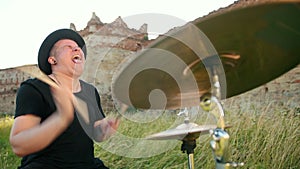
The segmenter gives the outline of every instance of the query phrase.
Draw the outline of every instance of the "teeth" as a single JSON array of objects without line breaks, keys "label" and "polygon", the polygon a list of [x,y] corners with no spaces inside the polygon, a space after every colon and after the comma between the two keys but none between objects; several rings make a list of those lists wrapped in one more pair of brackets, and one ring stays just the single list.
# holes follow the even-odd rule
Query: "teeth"
[{"label": "teeth", "polygon": [[80,59],[80,56],[79,55],[75,55],[74,54],[73,59]]},{"label": "teeth", "polygon": [[78,55],[74,55],[72,58],[73,62],[77,63],[81,61],[81,57]]}]

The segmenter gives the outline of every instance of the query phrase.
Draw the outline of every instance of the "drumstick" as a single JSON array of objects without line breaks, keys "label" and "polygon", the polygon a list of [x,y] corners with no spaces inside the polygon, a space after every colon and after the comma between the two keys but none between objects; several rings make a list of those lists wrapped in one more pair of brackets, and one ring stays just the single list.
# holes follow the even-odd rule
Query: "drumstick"
[{"label": "drumstick", "polygon": [[25,67],[18,67],[20,68],[15,68],[25,73],[37,78],[42,81],[53,87],[58,87],[57,83],[50,78],[48,76],[38,69],[29,69]]},{"label": "drumstick", "polygon": [[122,104],[120,109],[120,113],[117,115],[116,120],[117,121],[118,119],[119,121],[122,116],[126,111],[128,109],[128,105],[126,104],[120,103]]},{"label": "drumstick", "polygon": [[[19,67],[17,69],[34,77],[35,77],[40,80],[46,83],[52,87],[59,87],[57,83],[48,76],[38,69],[34,70],[30,69],[26,69],[26,67]],[[77,111],[82,117],[84,121],[88,124],[89,122],[89,117],[88,110],[86,102],[85,102],[81,99],[77,97],[73,94],[73,103],[74,107]]]}]

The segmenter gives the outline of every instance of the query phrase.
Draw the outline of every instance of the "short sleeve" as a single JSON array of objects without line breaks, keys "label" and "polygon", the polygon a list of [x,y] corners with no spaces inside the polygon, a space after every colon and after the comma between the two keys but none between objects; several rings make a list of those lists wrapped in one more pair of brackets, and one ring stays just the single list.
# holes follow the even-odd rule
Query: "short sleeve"
[{"label": "short sleeve", "polygon": [[42,119],[45,118],[46,114],[46,108],[48,107],[46,102],[41,93],[33,86],[25,83],[21,85],[17,93],[16,100],[15,118],[22,115],[31,114],[41,117]]}]

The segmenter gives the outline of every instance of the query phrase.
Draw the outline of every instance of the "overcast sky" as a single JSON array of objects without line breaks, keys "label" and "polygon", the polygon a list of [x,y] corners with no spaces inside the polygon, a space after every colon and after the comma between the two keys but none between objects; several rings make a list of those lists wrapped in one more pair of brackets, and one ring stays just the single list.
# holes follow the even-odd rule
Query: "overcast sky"
[{"label": "overcast sky", "polygon": [[[0,69],[24,65],[25,64],[36,64],[38,50],[40,45],[46,36],[53,31],[60,28],[69,28],[70,23],[74,23],[77,29],[80,30],[86,27],[87,23],[91,18],[94,11],[103,23],[112,23],[119,15],[123,18],[130,28],[134,28],[138,29],[141,23],[136,23],[130,21],[134,20],[143,19],[144,16],[154,16],[149,18],[149,22],[145,17],[145,21],[148,25],[148,32],[164,33],[165,29],[170,29],[176,26],[180,26],[185,23],[207,14],[222,7],[225,7],[233,3],[236,0],[188,0],[184,1],[164,0],[154,0],[148,1],[128,0],[124,1],[120,0],[107,0],[105,1],[99,0],[15,0],[0,0],[0,14],[1,26],[0,30],[1,44],[1,56]],[[158,20],[153,17],[159,15],[166,19],[169,17],[173,18],[164,24],[165,28],[161,30],[156,29],[152,30],[151,20]],[[172,22],[172,20],[177,22]]]}]

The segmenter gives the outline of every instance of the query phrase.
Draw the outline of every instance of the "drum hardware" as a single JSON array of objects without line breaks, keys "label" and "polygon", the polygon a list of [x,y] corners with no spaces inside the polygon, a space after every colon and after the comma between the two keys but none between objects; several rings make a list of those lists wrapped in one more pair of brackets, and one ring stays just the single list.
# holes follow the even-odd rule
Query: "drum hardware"
[{"label": "drum hardware", "polygon": [[195,123],[190,122],[189,115],[187,108],[183,108],[185,109],[177,114],[179,116],[183,116],[184,118],[184,123],[177,126],[176,128],[167,130],[162,132],[151,135],[147,137],[146,138],[146,139],[155,140],[164,140],[175,139],[180,140],[182,141],[181,150],[183,153],[187,153],[188,157],[188,165],[189,169],[194,169],[194,150],[196,147],[196,139],[199,138],[200,134],[209,134],[211,130],[215,129],[218,126],[214,125],[198,125]]},{"label": "drum hardware", "polygon": [[[201,126],[187,121],[173,129],[152,135],[147,138],[160,140],[169,139],[177,139],[183,142],[181,150],[189,155],[189,169],[194,168],[193,153],[196,145],[194,141],[199,137],[200,133],[210,133],[212,138],[210,145],[214,156],[217,169],[222,169],[243,166],[244,163],[229,162],[227,154],[230,135],[225,130],[224,110],[220,100],[235,96],[260,86],[276,78],[297,66],[300,62],[298,54],[300,43],[297,32],[300,28],[300,24],[291,18],[300,18],[299,1],[295,0],[291,1],[278,0],[256,4],[223,12],[217,15],[210,15],[196,19],[188,24],[174,35],[158,38],[148,49],[143,51],[134,59],[127,63],[126,67],[116,76],[112,87],[114,95],[120,102],[137,108],[148,109],[180,109],[184,107],[199,106],[204,110],[212,114],[218,119],[217,125]],[[152,107],[149,101],[149,93],[155,89],[159,89],[164,92],[164,97],[166,104]],[[185,83],[174,83],[185,81],[189,77],[196,77],[197,88],[192,85],[181,91],[177,84],[184,86]],[[176,97],[194,93],[199,95],[187,95],[190,97]],[[222,68],[216,67],[221,58]],[[182,66],[181,62],[177,62],[178,58],[187,65]],[[192,26],[196,26],[201,33],[194,30]],[[122,94],[128,89],[129,96]],[[171,69],[175,64],[177,69]],[[175,71],[167,73],[169,69]],[[157,70],[163,65],[162,70]],[[177,77],[176,81],[171,77]],[[170,75],[179,75],[179,77]]]},{"label": "drum hardware", "polygon": [[[228,162],[228,153],[227,155],[228,150],[229,138],[230,138],[229,134],[225,131],[225,116],[224,109],[221,103],[220,98],[221,95],[220,84],[217,72],[216,73],[215,69],[211,69],[212,71],[213,80],[212,91],[213,94],[207,93],[201,96],[200,99],[200,107],[205,111],[209,112],[214,115],[217,120],[218,118],[217,127],[214,129],[209,131],[213,139],[210,143],[210,147],[211,146],[216,165],[216,169],[229,169],[230,167],[234,167],[243,166],[244,164],[245,163]],[[217,109],[216,111],[214,110]]]}]

